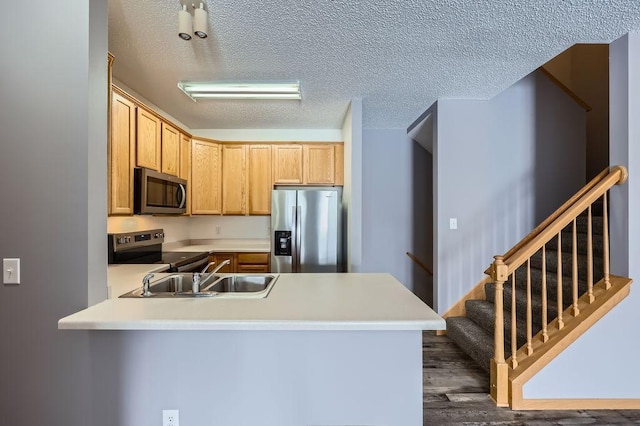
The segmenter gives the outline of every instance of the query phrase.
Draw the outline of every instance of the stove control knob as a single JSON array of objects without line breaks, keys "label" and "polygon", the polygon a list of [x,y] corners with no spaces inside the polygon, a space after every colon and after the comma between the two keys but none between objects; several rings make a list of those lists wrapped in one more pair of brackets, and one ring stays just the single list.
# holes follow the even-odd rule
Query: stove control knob
[{"label": "stove control knob", "polygon": [[131,242],[131,238],[132,237],[128,236],[126,238],[125,236],[126,243],[130,243]]},{"label": "stove control knob", "polygon": [[160,233],[155,233],[154,238],[160,238]]},{"label": "stove control knob", "polygon": [[126,242],[125,237],[121,237],[119,238],[118,238],[117,242],[120,244],[124,244]]}]

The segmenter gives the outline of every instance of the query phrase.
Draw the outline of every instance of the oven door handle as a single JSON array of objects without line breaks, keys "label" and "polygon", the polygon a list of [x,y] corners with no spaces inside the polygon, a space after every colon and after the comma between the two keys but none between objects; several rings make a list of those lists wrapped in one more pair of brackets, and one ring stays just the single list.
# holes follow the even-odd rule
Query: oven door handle
[{"label": "oven door handle", "polygon": [[202,259],[201,260],[184,265],[181,266],[177,268],[177,272],[200,272],[203,267],[208,263],[208,257],[206,257]]}]

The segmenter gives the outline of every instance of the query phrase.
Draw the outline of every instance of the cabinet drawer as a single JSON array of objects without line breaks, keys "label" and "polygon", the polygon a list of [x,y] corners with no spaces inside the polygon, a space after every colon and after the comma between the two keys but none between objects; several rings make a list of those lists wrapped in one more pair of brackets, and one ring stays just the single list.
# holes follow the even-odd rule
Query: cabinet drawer
[{"label": "cabinet drawer", "polygon": [[255,265],[243,264],[239,264],[237,267],[237,272],[240,273],[269,273],[269,266],[267,265]]},{"label": "cabinet drawer", "polygon": [[256,264],[268,265],[270,256],[269,253],[237,253],[237,261],[238,265],[247,264],[257,265]]}]

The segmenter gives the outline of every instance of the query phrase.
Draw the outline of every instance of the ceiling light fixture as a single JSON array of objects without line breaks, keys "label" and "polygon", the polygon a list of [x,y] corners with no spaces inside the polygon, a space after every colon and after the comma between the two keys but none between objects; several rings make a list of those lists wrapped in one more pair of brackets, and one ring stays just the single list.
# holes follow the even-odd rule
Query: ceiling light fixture
[{"label": "ceiling light fixture", "polygon": [[194,3],[190,0],[180,0],[181,8],[179,12],[178,25],[179,28],[178,33],[179,37],[184,40],[191,40],[192,36],[192,33],[203,39],[208,37],[208,14],[205,2]]},{"label": "ceiling light fixture", "polygon": [[207,33],[208,15],[204,7],[203,3],[200,3],[199,7],[194,10],[193,30],[195,35],[201,38],[207,38],[208,34]]},{"label": "ceiling light fixture", "polygon": [[184,4],[178,14],[179,18],[178,21],[178,34],[181,39],[185,40],[189,40],[193,37],[191,36],[192,26],[192,18],[191,14],[187,10],[187,6]]},{"label": "ceiling light fixture", "polygon": [[178,82],[178,83],[178,88],[193,100],[202,99],[271,99],[275,100],[290,99],[297,100],[301,99],[300,82],[272,82],[268,83],[260,82]]}]

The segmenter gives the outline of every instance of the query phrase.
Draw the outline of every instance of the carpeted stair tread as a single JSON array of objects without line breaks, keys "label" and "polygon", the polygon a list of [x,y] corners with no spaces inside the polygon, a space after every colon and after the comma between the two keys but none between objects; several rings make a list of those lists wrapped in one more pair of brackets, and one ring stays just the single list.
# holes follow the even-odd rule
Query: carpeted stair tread
[{"label": "carpeted stair tread", "polygon": [[[448,336],[486,371],[490,372],[490,361],[493,357],[495,322],[495,284],[491,282],[485,285],[486,300],[469,300],[465,301],[466,317],[451,317],[446,319]],[[548,324],[557,317],[558,310],[557,301],[557,269],[558,265],[557,250],[557,236],[546,243],[546,257],[547,313],[546,320]],[[573,222],[562,230],[562,310],[567,309],[573,303],[573,273],[572,268]],[[532,330],[533,337],[542,329],[542,249],[530,259]],[[527,287],[527,269],[526,263],[515,271],[515,298],[518,348],[526,343]],[[584,294],[587,289],[587,245],[588,219],[586,211],[577,216],[576,223],[578,296]],[[593,283],[597,283],[603,276],[603,232],[602,203],[595,203],[592,209],[592,239]],[[512,302],[512,285],[511,276],[504,284],[503,292],[505,356],[510,354]]]},{"label": "carpeted stair tread", "polygon": [[494,355],[494,338],[490,335],[477,324],[467,317],[450,317],[446,319],[448,337],[453,341],[466,353],[488,373],[490,372],[490,361]]},{"label": "carpeted stair tread", "polygon": [[[495,306],[493,302],[482,300],[467,300],[465,303],[466,317],[470,319],[481,327],[489,336],[494,336],[495,328]],[[506,352],[510,352],[511,338],[511,314],[508,312],[504,312],[504,331]],[[526,343],[526,329],[522,327],[517,327],[517,335],[518,347]]]},{"label": "carpeted stair tread", "polygon": [[[546,270],[555,274],[557,271],[558,260],[556,250],[547,249],[545,254],[546,262]],[[592,258],[592,264],[594,275],[594,282],[597,282],[602,276],[604,260],[602,255],[594,255]],[[562,275],[566,277],[571,277],[572,273],[573,257],[571,253],[562,253],[561,259],[562,261]],[[577,254],[578,278],[586,280],[587,270],[587,254]],[[537,269],[541,271],[542,267],[542,252],[540,251],[530,258],[531,269]],[[526,271],[526,264],[520,267]],[[600,275],[596,279],[596,274]]]}]

